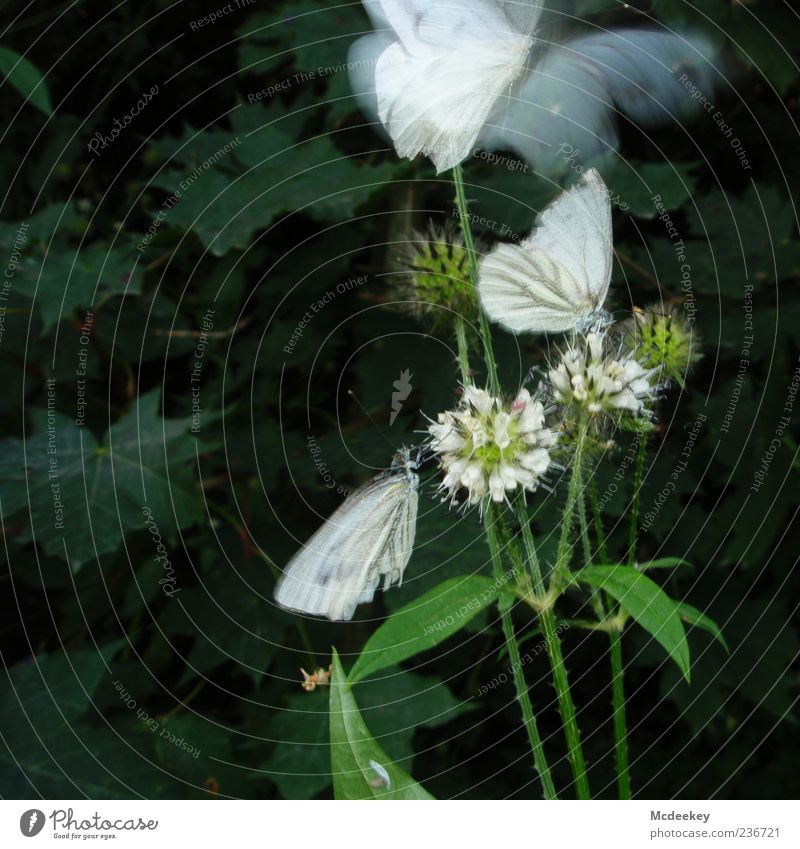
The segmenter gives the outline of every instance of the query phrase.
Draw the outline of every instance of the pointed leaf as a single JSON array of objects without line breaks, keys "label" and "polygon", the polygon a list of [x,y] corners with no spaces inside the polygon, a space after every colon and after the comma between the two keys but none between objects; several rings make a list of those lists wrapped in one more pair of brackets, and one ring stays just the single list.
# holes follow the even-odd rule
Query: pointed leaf
[{"label": "pointed leaf", "polygon": [[690,567],[692,564],[681,558],[669,557],[650,561],[646,561],[638,564],[638,569],[643,572],[653,569],[675,569],[683,566]]},{"label": "pointed leaf", "polygon": [[681,618],[692,626],[700,628],[709,632],[725,649],[729,654],[729,648],[726,640],[721,630],[715,621],[705,614],[685,602],[679,602],[677,606]]},{"label": "pointed leaf", "polygon": [[616,599],[625,610],[662,645],[677,664],[688,682],[690,678],[690,655],[684,627],[680,617],[678,604],[674,601],[651,579],[635,568],[620,565],[610,566],[592,566],[580,570],[576,576],[579,580],[599,589],[603,589]]},{"label": "pointed leaf", "polygon": [[48,117],[52,115],[52,108],[47,87],[39,70],[27,59],[9,48],[0,47],[0,73],[24,98],[43,112]]},{"label": "pointed leaf", "polygon": [[334,794],[337,799],[434,799],[431,795],[402,769],[390,761],[389,757],[372,737],[359,712],[358,706],[346,682],[346,678],[337,651],[333,649],[330,703],[330,722],[331,768],[334,786]]},{"label": "pointed leaf", "polygon": [[464,627],[482,610],[494,602],[499,590],[491,578],[477,575],[456,577],[444,582],[394,613],[374,632],[364,647],[347,680],[352,684],[377,671],[399,663],[437,645]]}]

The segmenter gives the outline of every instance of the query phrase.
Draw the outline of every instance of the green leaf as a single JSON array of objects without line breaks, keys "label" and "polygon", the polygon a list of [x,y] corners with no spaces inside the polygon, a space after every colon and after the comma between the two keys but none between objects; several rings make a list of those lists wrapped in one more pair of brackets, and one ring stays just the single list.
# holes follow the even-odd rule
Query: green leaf
[{"label": "green leaf", "polygon": [[266,730],[267,735],[278,742],[267,760],[260,767],[276,785],[285,799],[311,799],[331,784],[329,737],[329,694],[326,688],[320,688],[311,693],[300,693],[290,698],[285,709],[274,711]]},{"label": "green leaf", "polygon": [[[0,724],[4,745],[0,747],[0,782],[5,797],[26,790],[30,795],[30,785],[19,773],[19,769],[33,780],[50,775],[62,790],[74,786],[61,770],[69,772],[69,762],[59,762],[52,748],[73,740],[75,722],[88,711],[92,703],[92,695],[104,676],[109,676],[107,661],[120,646],[117,642],[98,651],[88,649],[39,655],[34,662],[22,661],[0,675]],[[84,747],[92,747],[91,739],[87,737],[82,742]],[[79,739],[72,744],[82,748]]]},{"label": "green leaf", "polygon": [[282,81],[286,87],[276,91],[278,95],[323,79],[329,81],[341,77],[347,78],[346,65],[348,48],[359,34],[369,30],[369,25],[360,4],[337,4],[332,6],[323,0],[292,0],[272,10],[260,12],[250,17],[237,33],[240,40],[239,55],[239,68],[241,73],[255,74],[262,79],[285,63],[290,56],[294,56],[298,74],[287,73]]},{"label": "green leaf", "polygon": [[77,251],[64,245],[34,247],[24,254],[18,272],[21,294],[34,299],[34,307],[39,310],[44,324],[43,332],[47,333],[59,320],[71,317],[77,308],[95,307],[103,296],[140,294],[143,271],[141,264],[136,264],[133,253],[122,248],[110,248],[102,243],[96,243]]},{"label": "green leaf", "polygon": [[[193,141],[193,147],[175,153],[174,161],[184,167],[160,172],[150,181],[177,200],[165,213],[164,225],[195,233],[214,256],[222,256],[232,249],[248,249],[254,232],[267,228],[279,215],[297,210],[321,222],[335,222],[352,217],[360,206],[393,179],[401,165],[390,160],[374,166],[355,155],[351,156],[338,149],[327,135],[299,142],[283,124],[281,113],[257,106],[241,106],[239,110],[248,110],[247,117],[232,118],[237,135],[229,137],[225,145],[220,138],[217,150],[198,164],[196,155],[189,156],[189,151],[210,149],[211,145],[203,144],[202,135]],[[159,210],[149,210],[153,217]]]},{"label": "green leaf", "polygon": [[48,90],[41,73],[30,61],[13,50],[0,46],[0,72],[11,85],[28,101],[49,117],[53,114]]},{"label": "green leaf", "polygon": [[[26,440],[8,439],[0,447],[0,503],[5,517],[26,509],[29,515],[23,525],[22,537],[36,540],[48,554],[69,560],[74,572],[97,555],[117,550],[125,534],[150,530],[143,508],[147,507],[164,541],[175,541],[179,529],[191,525],[203,515],[193,469],[197,447],[195,439],[186,437],[192,419],[162,419],[160,415],[159,390],[139,398],[125,417],[113,425],[100,445],[91,432],[60,413],[31,408],[30,417],[35,429]],[[158,554],[154,536],[147,557],[155,560]]]},{"label": "green leaf", "polygon": [[698,627],[711,633],[714,637],[725,649],[729,654],[729,648],[726,640],[721,630],[715,621],[686,602],[678,602],[677,607],[681,618],[692,626]]},{"label": "green leaf", "polygon": [[674,569],[684,566],[691,567],[692,564],[681,558],[669,557],[650,561],[646,561],[638,564],[638,569],[643,572],[653,569]]},{"label": "green leaf", "polygon": [[391,615],[372,635],[364,647],[349,676],[349,683],[354,683],[380,670],[401,662],[437,645],[466,626],[479,612],[494,602],[499,592],[494,581],[487,577],[473,575],[453,578],[441,584]]},{"label": "green leaf", "polygon": [[665,649],[678,666],[688,682],[690,678],[690,655],[684,627],[680,617],[678,604],[668,597],[656,583],[637,569],[620,565],[608,566],[589,566],[575,573],[578,580],[605,591],[618,601],[622,608],[655,638]]},{"label": "green leaf", "polygon": [[333,775],[334,791],[336,799],[397,799],[408,800],[434,799],[431,795],[402,769],[390,761],[388,756],[372,737],[359,712],[358,706],[347,684],[346,679],[338,654],[334,648],[333,652],[330,703],[331,770]]},{"label": "green leaf", "polygon": [[612,195],[619,195],[619,204],[623,210],[627,204],[627,211],[640,218],[652,219],[679,208],[690,198],[696,186],[696,180],[689,173],[698,163],[644,163],[627,160],[608,175],[607,182],[612,191]]}]

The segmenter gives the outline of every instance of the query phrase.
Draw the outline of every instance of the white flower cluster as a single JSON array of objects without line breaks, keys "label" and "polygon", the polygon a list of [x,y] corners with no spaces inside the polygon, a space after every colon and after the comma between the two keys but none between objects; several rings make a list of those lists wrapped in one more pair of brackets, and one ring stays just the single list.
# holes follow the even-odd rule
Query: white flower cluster
[{"label": "white flower cluster", "polygon": [[604,333],[591,332],[572,344],[563,355],[557,366],[550,368],[548,375],[551,383],[554,400],[563,406],[580,405],[593,415],[623,411],[639,415],[646,414],[646,403],[653,398],[657,387],[652,381],[655,371],[648,371],[638,362],[633,354],[620,354],[615,358],[608,350],[608,338]]},{"label": "white flower cluster", "polygon": [[550,450],[557,442],[558,434],[545,425],[545,411],[541,402],[523,388],[510,405],[484,391],[473,386],[466,386],[458,409],[439,414],[437,422],[429,426],[431,449],[438,457],[444,476],[440,489],[455,503],[460,492],[466,491],[468,505],[480,504],[489,498],[496,502],[506,501],[506,494],[520,487],[526,491],[534,491],[551,464]]}]

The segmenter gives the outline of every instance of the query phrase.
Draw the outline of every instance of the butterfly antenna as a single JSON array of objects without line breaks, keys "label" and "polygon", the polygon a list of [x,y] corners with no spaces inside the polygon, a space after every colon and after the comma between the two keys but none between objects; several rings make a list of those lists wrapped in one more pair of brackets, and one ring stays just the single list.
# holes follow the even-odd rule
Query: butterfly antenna
[{"label": "butterfly antenna", "polygon": [[392,449],[395,453],[396,448],[389,438],[377,423],[373,417],[364,406],[352,390],[348,389],[347,391],[348,395],[352,398],[363,413],[380,434],[387,443]]}]

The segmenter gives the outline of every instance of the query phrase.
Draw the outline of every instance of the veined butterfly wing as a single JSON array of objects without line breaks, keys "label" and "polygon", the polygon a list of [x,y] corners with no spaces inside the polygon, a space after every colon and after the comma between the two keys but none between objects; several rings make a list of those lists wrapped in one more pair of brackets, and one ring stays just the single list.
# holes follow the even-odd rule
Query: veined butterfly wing
[{"label": "veined butterfly wing", "polygon": [[483,306],[490,318],[516,333],[531,332],[565,332],[579,326],[602,308],[607,295],[611,277],[613,258],[611,207],[608,190],[597,171],[591,168],[577,184],[554,201],[539,217],[536,228],[521,245],[501,244],[480,263],[479,292]]},{"label": "veined butterfly wing", "polygon": [[289,562],[275,592],[276,601],[280,606],[305,614],[323,616],[335,621],[352,619],[357,605],[371,601],[380,580],[384,579],[384,590],[401,581],[413,549],[418,505],[418,476],[407,453],[402,454],[390,470],[379,475],[350,495]]},{"label": "veined butterfly wing", "polygon": [[375,84],[379,117],[388,130],[400,157],[412,158],[421,153],[431,158],[439,172],[449,169],[467,157],[498,96],[521,72],[532,42],[529,36],[516,32],[500,9],[484,0],[455,3],[450,1],[425,4],[406,2],[382,4],[388,19],[401,40],[380,53],[375,70]]}]

